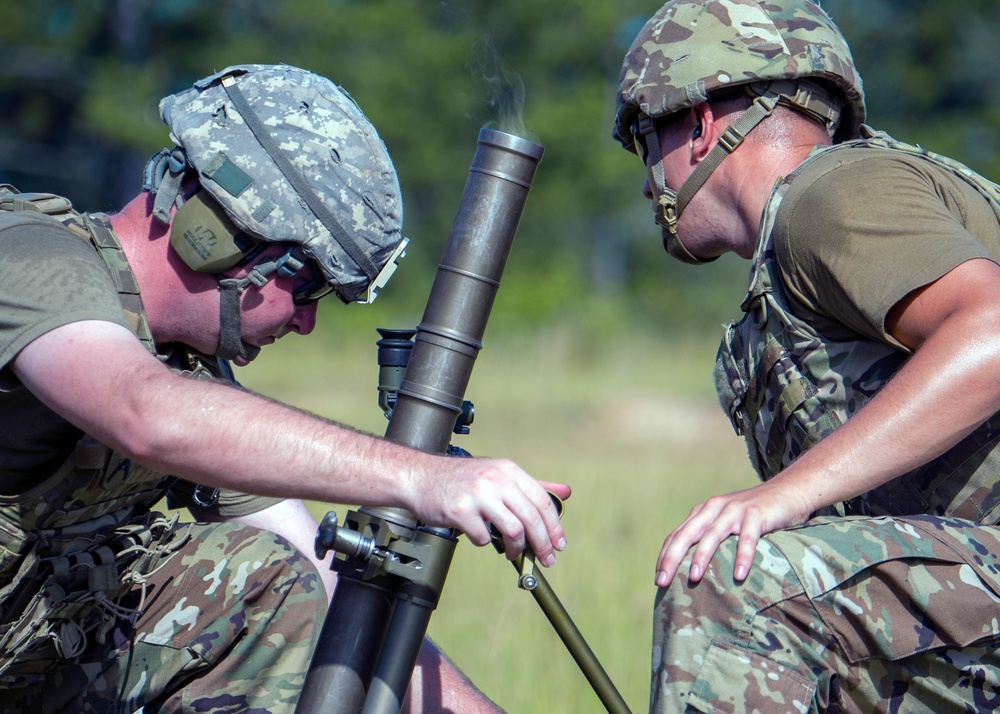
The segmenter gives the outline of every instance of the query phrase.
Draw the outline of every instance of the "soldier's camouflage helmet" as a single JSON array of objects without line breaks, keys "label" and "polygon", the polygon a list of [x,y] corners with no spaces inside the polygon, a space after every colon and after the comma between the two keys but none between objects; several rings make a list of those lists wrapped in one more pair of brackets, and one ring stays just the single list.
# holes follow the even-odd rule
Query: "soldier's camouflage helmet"
[{"label": "soldier's camouflage helmet", "polygon": [[[224,69],[161,101],[160,114],[178,145],[160,165],[159,176],[148,177],[158,169],[147,167],[147,184],[157,191],[157,208],[164,213],[176,197],[177,174],[192,166],[200,183],[222,207],[231,222],[258,241],[297,243],[320,270],[327,284],[344,302],[369,301],[391,271],[406,241],[401,236],[402,198],[395,169],[377,132],[347,92],[324,77],[288,65],[237,65]],[[165,188],[174,178],[173,193]]]},{"label": "soldier's camouflage helmet", "polygon": [[654,119],[678,112],[707,100],[712,92],[762,82],[805,79],[823,80],[841,90],[844,104],[836,141],[856,137],[865,117],[864,92],[848,45],[833,21],[816,3],[805,0],[696,0],[667,2],[643,27],[626,55],[620,76],[614,136],[627,150],[634,151],[632,128],[641,112]]}]

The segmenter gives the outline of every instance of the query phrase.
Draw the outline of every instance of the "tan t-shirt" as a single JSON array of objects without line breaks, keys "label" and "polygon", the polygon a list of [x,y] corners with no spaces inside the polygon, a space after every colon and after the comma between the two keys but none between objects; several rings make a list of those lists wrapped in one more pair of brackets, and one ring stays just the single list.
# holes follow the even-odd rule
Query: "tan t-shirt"
[{"label": "tan t-shirt", "polygon": [[903,347],[884,331],[887,313],[907,294],[930,283],[969,259],[1000,257],[1000,222],[987,200],[967,181],[923,158],[879,149],[845,149],[820,157],[804,168],[791,184],[781,204],[773,232],[775,249],[782,278],[797,312],[829,339],[857,339],[859,335]]}]

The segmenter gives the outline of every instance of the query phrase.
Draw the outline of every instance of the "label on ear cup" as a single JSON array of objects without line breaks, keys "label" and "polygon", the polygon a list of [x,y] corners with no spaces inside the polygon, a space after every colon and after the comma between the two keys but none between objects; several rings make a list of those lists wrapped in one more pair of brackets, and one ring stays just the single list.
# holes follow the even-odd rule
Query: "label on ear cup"
[{"label": "label on ear cup", "polygon": [[225,271],[239,263],[246,252],[237,244],[236,237],[245,235],[230,221],[221,208],[205,191],[199,191],[182,205],[175,214],[171,224],[170,244],[189,267],[197,272],[217,273]]}]

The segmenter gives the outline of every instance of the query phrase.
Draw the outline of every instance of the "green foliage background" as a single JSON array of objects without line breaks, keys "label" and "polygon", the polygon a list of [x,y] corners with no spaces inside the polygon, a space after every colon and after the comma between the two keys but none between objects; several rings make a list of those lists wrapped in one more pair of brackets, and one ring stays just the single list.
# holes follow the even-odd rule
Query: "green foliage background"
[{"label": "green foliage background", "polygon": [[[406,229],[413,241],[406,267],[390,290],[406,303],[421,303],[451,223],[480,127],[488,124],[528,136],[547,147],[511,260],[498,321],[536,326],[564,320],[625,322],[657,329],[713,325],[731,314],[745,271],[737,260],[705,270],[691,270],[663,259],[658,236],[640,192],[644,175],[634,158],[609,139],[620,60],[636,31],[659,4],[645,0],[528,0],[445,2],[418,0],[171,0],[41,0],[8,4],[0,31],[0,175],[23,190],[47,190],[71,196],[82,210],[114,209],[138,189],[138,172],[148,155],[170,142],[157,113],[157,99],[226,64],[287,61],[332,77],[352,93],[379,129],[398,167],[406,206]],[[827,0],[824,4],[851,41],[869,93],[871,122],[904,138],[957,157],[989,175],[998,175],[996,129],[1000,116],[994,49],[1000,6],[990,0]]]},{"label": "green foliage background", "polygon": [[[661,539],[695,501],[751,482],[741,446],[712,402],[710,368],[719,324],[736,316],[745,285],[746,266],[733,258],[697,270],[667,260],[641,190],[644,174],[637,159],[609,139],[621,59],[636,31],[660,3],[641,0],[524,0],[449,2],[404,0],[36,0],[6,4],[0,31],[0,179],[27,191],[50,191],[71,197],[81,210],[114,210],[137,192],[145,159],[170,141],[157,112],[157,99],[229,64],[287,62],[327,75],[348,89],[378,128],[399,170],[412,246],[396,278],[373,307],[323,305],[317,335],[271,348],[240,378],[255,389],[379,434],[385,423],[375,404],[374,326],[410,327],[418,323],[460,197],[480,126],[490,125],[534,139],[546,146],[470,389],[478,417],[465,447],[476,454],[510,455],[538,477],[571,482],[576,488],[564,518],[572,545],[549,578],[636,712],[645,709],[653,564]],[[868,91],[870,124],[953,157],[994,178],[1000,178],[1000,91],[995,74],[1000,5],[993,0],[825,0],[852,45]],[[526,594],[516,591],[511,568],[476,549],[462,547],[431,632],[489,694],[514,712],[600,711],[599,705]]]}]

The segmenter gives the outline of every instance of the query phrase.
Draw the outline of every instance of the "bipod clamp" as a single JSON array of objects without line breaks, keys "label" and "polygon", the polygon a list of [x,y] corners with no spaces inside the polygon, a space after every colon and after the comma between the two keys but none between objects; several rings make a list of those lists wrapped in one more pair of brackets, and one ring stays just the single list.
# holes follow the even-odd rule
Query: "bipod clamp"
[{"label": "bipod clamp", "polygon": [[[323,560],[331,549],[334,553],[330,568],[341,574],[350,573],[359,580],[391,583],[394,590],[401,583],[408,583],[425,592],[425,606],[436,607],[457,540],[451,530],[421,526],[415,529],[403,527],[371,514],[353,511],[348,512],[344,525],[340,525],[336,512],[330,511],[322,520],[315,539],[316,556]],[[442,548],[442,540],[450,543],[450,547]]]},{"label": "bipod clamp", "polygon": [[340,575],[332,604],[320,638],[339,644],[315,652],[296,711],[300,714],[327,712],[386,714],[399,713],[433,611],[437,608],[457,542],[454,532],[398,518],[396,510],[364,508],[349,512],[341,525],[333,511],[325,514],[315,540],[316,555],[322,559],[333,550],[330,568]]},{"label": "bipod clamp", "polygon": [[[521,554],[511,562],[518,574],[518,588],[530,592],[590,684],[595,693],[610,714],[631,714],[629,708],[585,639],[538,567],[532,549],[527,544]],[[503,540],[491,523],[490,528],[492,545],[502,555],[505,551]],[[561,502],[553,495],[553,499],[561,513]]]}]

